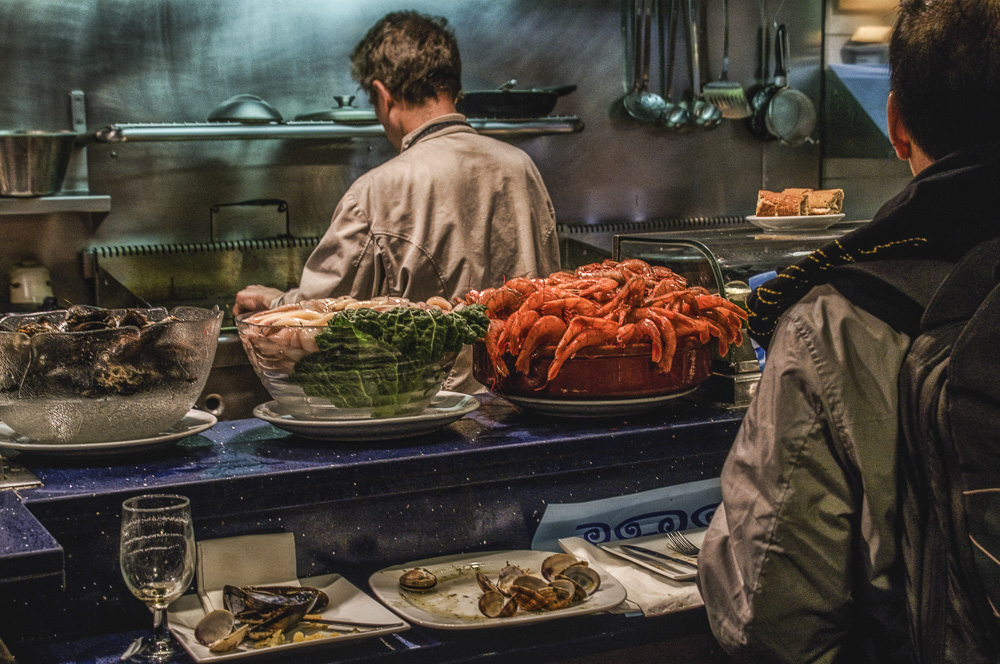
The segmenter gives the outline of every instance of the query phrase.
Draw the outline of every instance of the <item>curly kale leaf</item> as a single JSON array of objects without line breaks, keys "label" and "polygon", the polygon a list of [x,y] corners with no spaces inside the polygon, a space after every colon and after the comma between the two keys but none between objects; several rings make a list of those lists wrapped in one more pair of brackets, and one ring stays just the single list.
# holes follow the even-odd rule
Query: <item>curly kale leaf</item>
[{"label": "curly kale leaf", "polygon": [[443,378],[441,369],[435,365],[448,353],[457,353],[463,346],[484,337],[489,323],[485,310],[481,305],[474,305],[446,314],[436,309],[428,310],[400,307],[380,312],[369,309],[346,310],[331,319],[327,328],[315,338],[319,351],[299,360],[290,378],[309,395],[327,398],[336,406],[346,408],[389,407],[407,402],[413,392],[433,390]]}]

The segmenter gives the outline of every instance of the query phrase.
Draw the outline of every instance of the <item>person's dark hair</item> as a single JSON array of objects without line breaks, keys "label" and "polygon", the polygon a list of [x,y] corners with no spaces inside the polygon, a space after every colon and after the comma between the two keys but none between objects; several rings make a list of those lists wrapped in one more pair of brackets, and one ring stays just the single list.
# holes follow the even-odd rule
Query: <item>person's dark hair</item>
[{"label": "person's dark hair", "polygon": [[1000,0],[902,0],[890,42],[889,53],[892,89],[901,118],[913,141],[930,157],[936,160],[950,153],[979,144],[1000,142],[1000,123],[997,119],[1000,108]]},{"label": "person's dark hair", "polygon": [[373,81],[380,80],[392,94],[411,104],[418,104],[443,92],[456,99],[461,90],[461,62],[457,41],[446,19],[426,15],[413,11],[402,11],[387,14],[374,25],[352,52],[350,59],[352,77],[368,95],[370,99],[374,99]]}]

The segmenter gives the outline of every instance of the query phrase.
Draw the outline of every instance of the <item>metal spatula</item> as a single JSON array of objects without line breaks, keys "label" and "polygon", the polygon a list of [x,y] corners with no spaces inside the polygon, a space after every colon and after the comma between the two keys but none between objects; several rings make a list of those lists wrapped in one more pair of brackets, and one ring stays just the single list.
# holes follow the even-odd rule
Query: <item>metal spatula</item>
[{"label": "metal spatula", "polygon": [[703,97],[721,110],[724,119],[740,119],[748,117],[753,113],[742,86],[739,82],[728,80],[729,52],[729,19],[728,0],[722,0],[724,25],[723,63],[719,79],[707,83],[702,90]]}]

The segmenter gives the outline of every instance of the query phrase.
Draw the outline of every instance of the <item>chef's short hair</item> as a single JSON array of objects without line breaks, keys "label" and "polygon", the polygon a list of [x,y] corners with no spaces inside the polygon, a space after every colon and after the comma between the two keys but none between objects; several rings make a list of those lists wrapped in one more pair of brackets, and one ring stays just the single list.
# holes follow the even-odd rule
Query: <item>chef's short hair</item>
[{"label": "chef's short hair", "polygon": [[387,14],[374,25],[352,52],[350,59],[352,77],[373,101],[374,97],[373,81],[380,80],[392,94],[411,104],[418,104],[443,92],[453,99],[461,92],[461,61],[457,41],[445,18],[425,15],[415,11],[401,11]]},{"label": "chef's short hair", "polygon": [[1000,142],[1000,123],[996,120],[1000,102],[1000,0],[901,0],[890,42],[889,53],[892,89],[901,118],[912,140],[930,157],[936,160],[955,151],[982,144]]}]

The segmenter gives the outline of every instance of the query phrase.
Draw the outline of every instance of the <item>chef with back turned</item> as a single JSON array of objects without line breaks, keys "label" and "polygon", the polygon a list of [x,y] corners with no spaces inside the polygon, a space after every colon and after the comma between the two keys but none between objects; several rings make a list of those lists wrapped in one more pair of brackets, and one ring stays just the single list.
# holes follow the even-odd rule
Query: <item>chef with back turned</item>
[{"label": "chef with back turned", "polygon": [[[305,264],[299,286],[286,292],[260,285],[247,286],[236,295],[233,314],[266,309],[303,300],[348,295],[361,299],[390,294],[422,302],[435,295],[451,299],[472,290],[498,286],[507,278],[543,276],[559,269],[559,252],[553,206],[541,177],[530,157],[518,148],[477,133],[454,106],[461,92],[461,62],[457,41],[446,19],[403,10],[382,17],[350,54],[351,74],[369,98],[388,139],[401,153],[357,179],[339,201],[329,228]],[[471,355],[466,351],[445,383],[445,389],[472,393],[482,387],[471,377]]]}]

